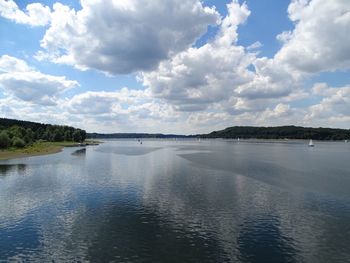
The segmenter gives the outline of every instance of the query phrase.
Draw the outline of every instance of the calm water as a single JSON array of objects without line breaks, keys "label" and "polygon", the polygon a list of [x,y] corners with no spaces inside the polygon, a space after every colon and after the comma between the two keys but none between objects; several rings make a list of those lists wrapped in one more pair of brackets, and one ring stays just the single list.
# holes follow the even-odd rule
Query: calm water
[{"label": "calm water", "polygon": [[143,141],[142,146],[133,140],[107,141],[98,147],[68,148],[59,154],[6,161],[2,161],[0,167],[0,261],[25,261],[48,262],[52,260],[66,262],[82,261],[101,262],[113,261],[118,262],[350,262],[350,143],[338,142],[316,142],[316,148],[307,148],[307,142],[240,142],[215,140],[211,141]]}]

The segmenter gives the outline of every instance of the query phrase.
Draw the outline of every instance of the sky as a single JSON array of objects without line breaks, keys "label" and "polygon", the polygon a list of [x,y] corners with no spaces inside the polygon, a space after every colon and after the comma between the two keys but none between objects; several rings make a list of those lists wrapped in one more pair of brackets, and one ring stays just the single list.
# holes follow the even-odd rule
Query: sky
[{"label": "sky", "polygon": [[205,133],[231,126],[245,125],[260,126],[296,125],[314,127],[350,128],[350,0],[231,0],[98,0],[28,1],[0,0],[0,117],[79,127],[91,132],[155,132],[185,134]]}]

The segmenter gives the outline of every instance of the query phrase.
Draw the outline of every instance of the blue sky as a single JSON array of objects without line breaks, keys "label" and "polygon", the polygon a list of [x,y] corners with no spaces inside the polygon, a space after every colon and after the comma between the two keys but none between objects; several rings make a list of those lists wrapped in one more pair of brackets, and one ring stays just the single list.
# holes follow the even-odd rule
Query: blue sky
[{"label": "blue sky", "polygon": [[350,4],[340,0],[331,1],[311,0],[278,0],[217,1],[213,0],[159,1],[155,0],[95,1],[22,1],[0,0],[0,112],[3,117],[72,125],[99,132],[137,132],[200,133],[235,125],[273,126],[286,125],[320,126],[350,128],[350,40],[347,34],[350,23]]}]

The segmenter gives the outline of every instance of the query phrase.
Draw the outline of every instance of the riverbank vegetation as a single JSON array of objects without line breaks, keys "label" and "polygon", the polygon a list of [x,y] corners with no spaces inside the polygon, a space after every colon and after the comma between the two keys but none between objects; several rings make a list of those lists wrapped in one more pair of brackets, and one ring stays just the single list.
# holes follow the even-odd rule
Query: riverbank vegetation
[{"label": "riverbank vegetation", "polygon": [[52,125],[32,122],[22,121],[10,119],[0,118],[0,149],[22,148],[30,146],[37,142],[72,142],[81,143],[85,140],[86,136],[86,132],[83,130],[68,126]]},{"label": "riverbank vegetation", "polygon": [[10,119],[0,118],[0,159],[5,159],[52,153],[60,152],[63,147],[70,146],[79,146],[86,140],[86,132],[83,130],[68,126],[53,125],[24,121]]}]

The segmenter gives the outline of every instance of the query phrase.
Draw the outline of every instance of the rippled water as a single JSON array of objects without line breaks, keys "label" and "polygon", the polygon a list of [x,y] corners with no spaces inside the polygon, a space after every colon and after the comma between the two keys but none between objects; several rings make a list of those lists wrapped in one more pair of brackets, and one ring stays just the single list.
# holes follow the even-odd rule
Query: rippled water
[{"label": "rippled water", "polygon": [[6,161],[0,163],[0,261],[35,261],[48,262],[53,260],[67,262],[80,261],[103,262],[111,261],[120,262],[350,262],[350,144],[339,142],[316,142],[316,148],[307,148],[307,142],[272,142],[256,141],[242,142],[216,140],[208,141],[177,141],[145,140],[142,145],[133,140],[107,141],[101,146],[78,149],[69,147],[59,154]]}]

